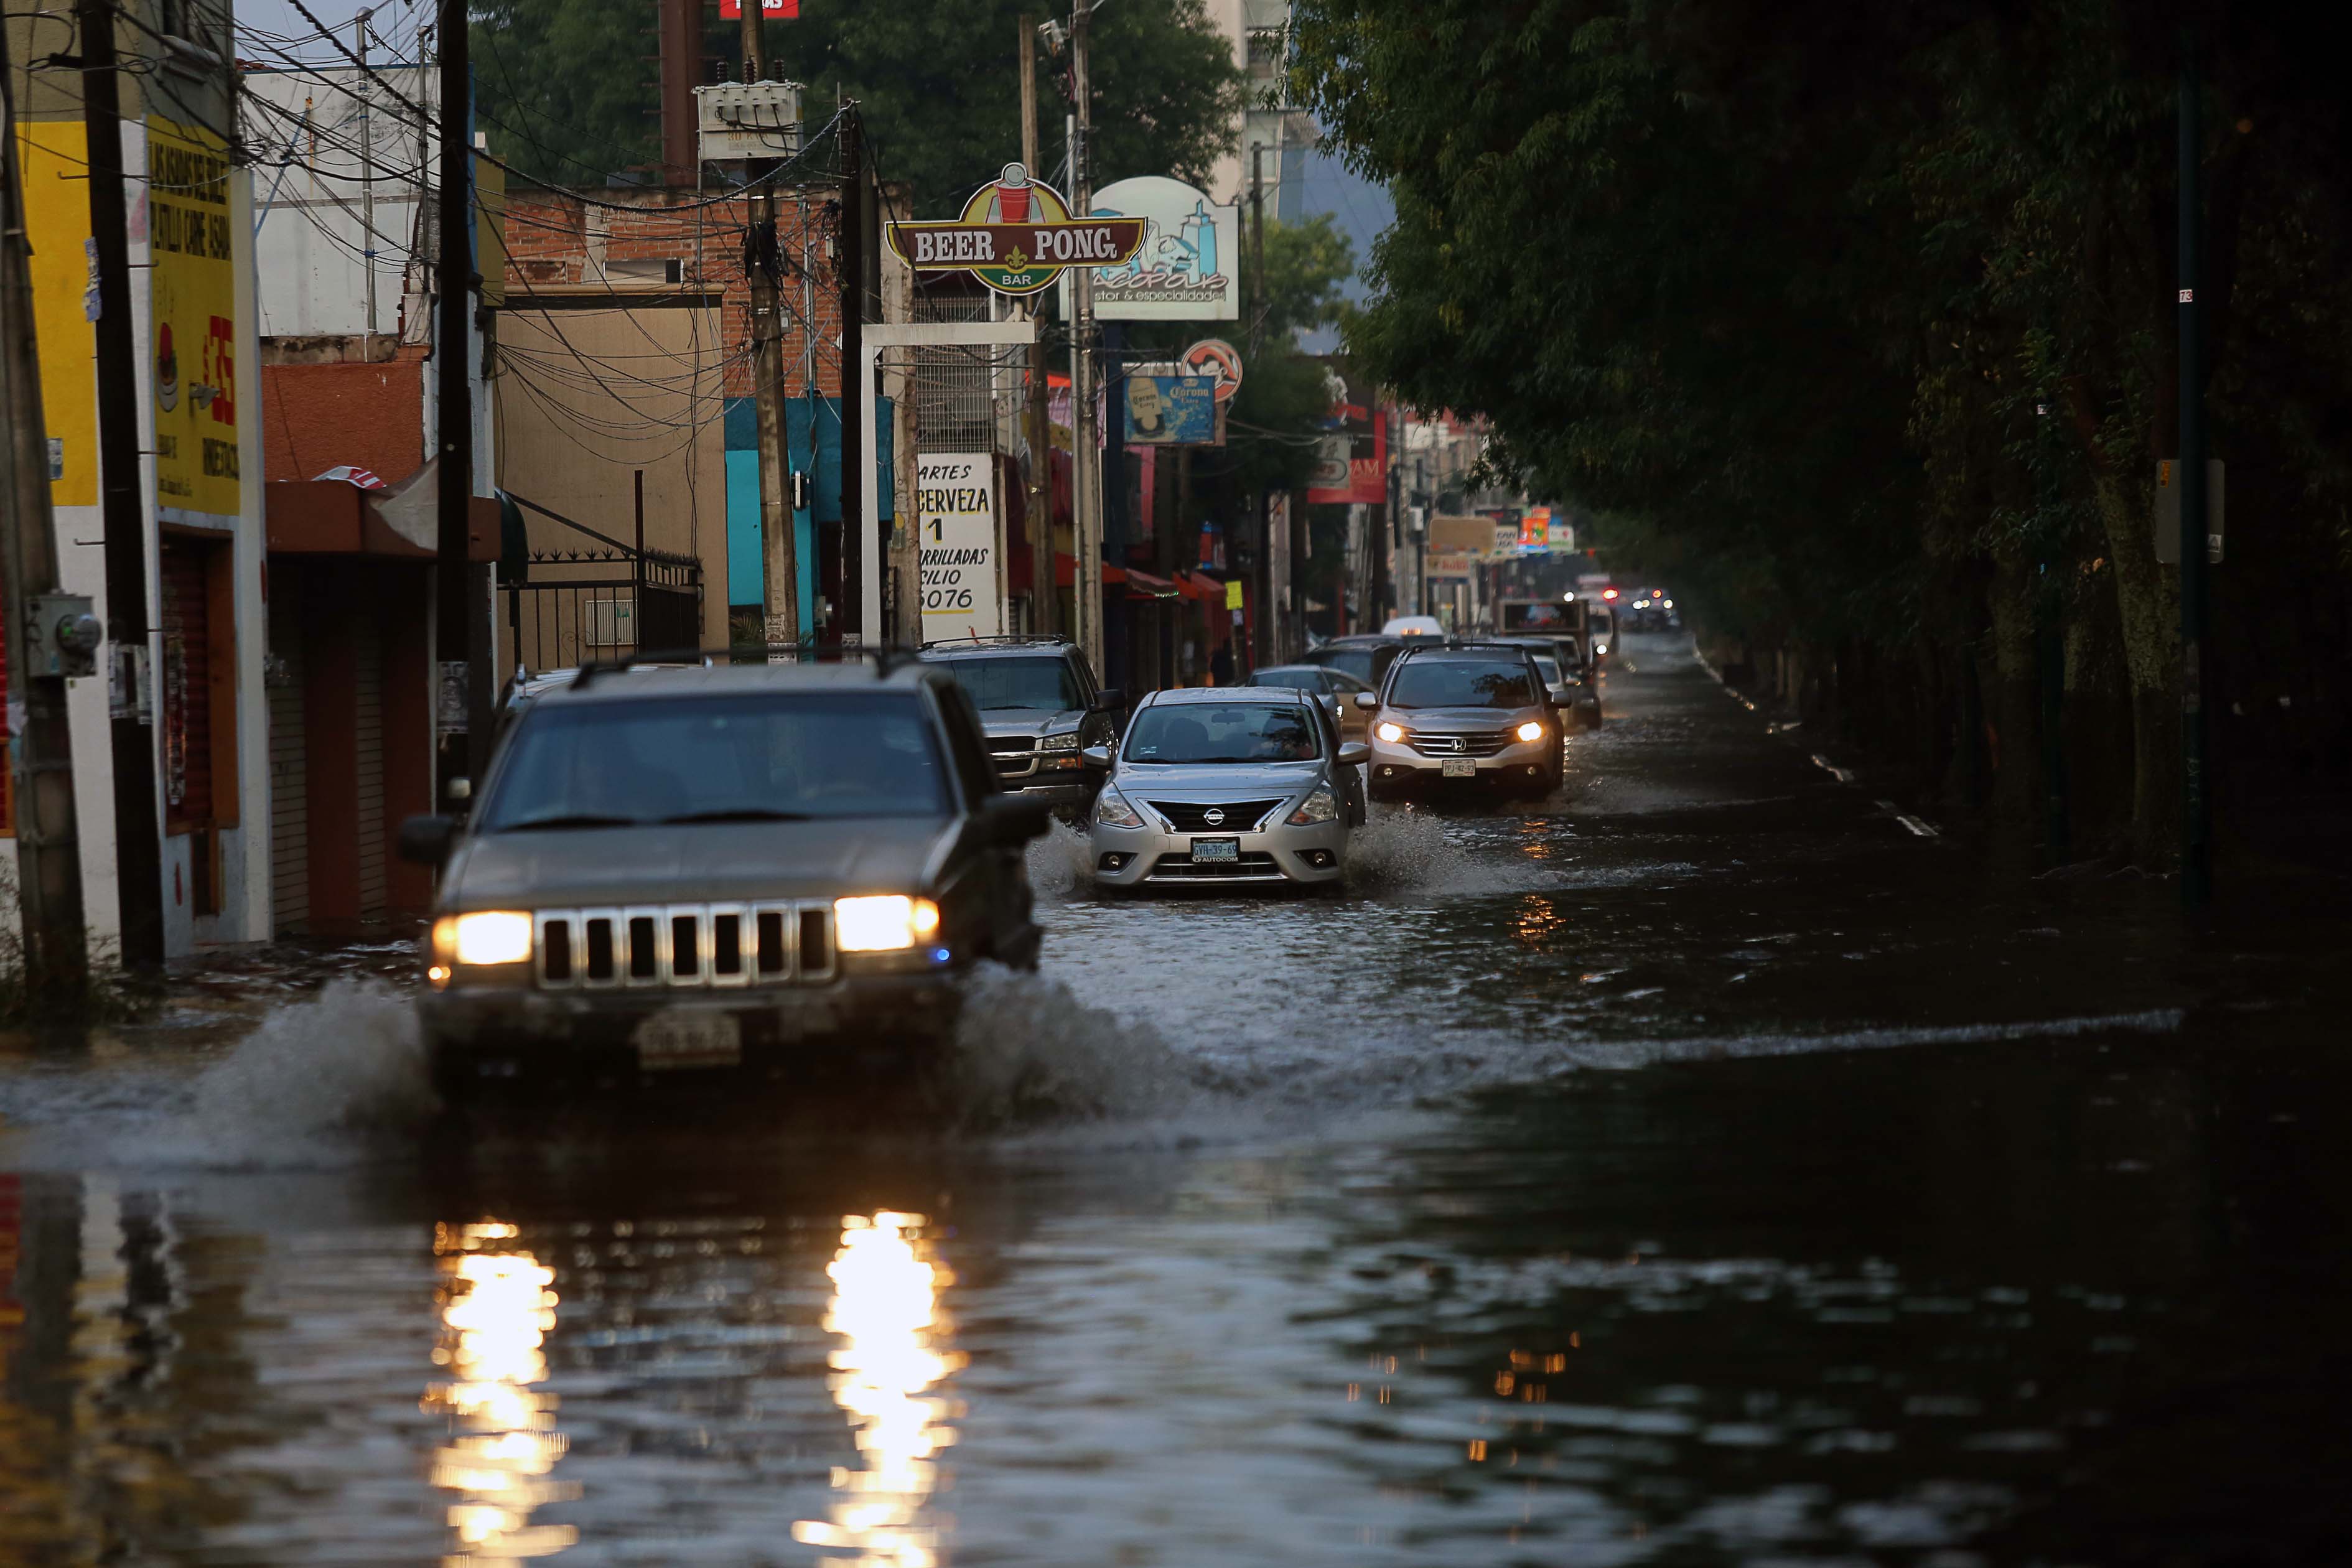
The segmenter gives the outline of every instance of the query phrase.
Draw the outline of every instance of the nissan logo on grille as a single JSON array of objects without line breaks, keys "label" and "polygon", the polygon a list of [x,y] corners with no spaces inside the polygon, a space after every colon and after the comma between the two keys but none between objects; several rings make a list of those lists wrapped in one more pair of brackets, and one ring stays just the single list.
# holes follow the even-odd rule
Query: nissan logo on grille
[{"label": "nissan logo on grille", "polygon": [[1221,826],[1225,819],[1223,811],[1216,807],[1211,807],[1203,813],[1203,820],[1211,826]]}]

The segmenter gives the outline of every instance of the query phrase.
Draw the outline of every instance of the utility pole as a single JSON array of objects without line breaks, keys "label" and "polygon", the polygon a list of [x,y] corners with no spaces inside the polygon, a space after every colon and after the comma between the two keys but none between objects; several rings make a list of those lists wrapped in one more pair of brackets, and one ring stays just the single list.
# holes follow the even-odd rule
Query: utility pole
[{"label": "utility pole", "polygon": [[465,0],[440,0],[437,26],[439,111],[436,284],[439,290],[434,352],[436,374],[436,637],[439,796],[444,808],[461,805],[453,782],[474,777],[478,740],[470,726],[473,599],[470,588],[469,504],[473,485],[473,438],[470,375],[471,299],[477,280],[470,247],[471,162],[468,14]]},{"label": "utility pole", "polygon": [[[763,639],[770,648],[796,648],[802,637],[798,619],[798,571],[793,521],[787,505],[785,446],[782,404],[784,372],[778,291],[780,263],[772,163],[762,159],[748,169],[753,185],[750,278],[763,591]],[[751,0],[740,7],[746,83],[768,79],[769,71],[762,30],[764,5]]]},{"label": "utility pole", "polygon": [[839,274],[842,384],[841,411],[842,605],[837,612],[843,626],[840,641],[886,642],[880,626],[865,625],[865,552],[877,552],[877,571],[885,556],[879,537],[866,537],[864,496],[876,477],[863,459],[865,423],[873,417],[874,387],[864,348],[863,319],[865,307],[866,252],[866,181],[862,141],[862,122],[855,101],[845,101],[840,118],[843,174]]},{"label": "utility pole", "polygon": [[361,10],[353,19],[356,35],[356,59],[362,73],[357,88],[362,192],[362,233],[361,242],[364,276],[364,321],[362,335],[363,363],[372,363],[373,325],[377,312],[377,283],[372,144],[373,80],[368,69],[368,24],[373,15],[373,7]]},{"label": "utility pole", "polygon": [[[35,1012],[70,1014],[85,994],[88,959],[72,775],[72,752],[63,678],[36,673],[36,601],[58,587],[58,577],[22,190],[13,126],[0,152],[0,412],[8,427],[0,450],[0,569],[6,595],[0,621],[10,639],[6,663],[26,708],[20,730],[9,750],[24,978],[27,1002]],[[9,75],[6,34],[0,28],[0,81]]]},{"label": "utility pole", "polygon": [[[1045,358],[1042,339],[1027,350],[1028,386],[1026,429],[1031,459],[1024,516],[1032,563],[1031,633],[1053,635],[1058,620],[1050,480],[1050,427]],[[1035,71],[1036,17],[1025,12],[1019,18],[1019,71],[1023,164],[1033,179],[1038,178],[1040,152]],[[1033,320],[1044,310],[1043,295],[1033,296],[1026,306]]]},{"label": "utility pole", "polygon": [[667,184],[697,184],[699,167],[698,116],[694,89],[702,73],[702,0],[658,0],[657,30],[662,175]]},{"label": "utility pole", "polygon": [[113,7],[107,0],[77,0],[75,8],[80,32],[91,235],[99,273],[99,314],[94,329],[108,635],[130,664],[110,727],[121,962],[131,971],[158,971],[164,959],[156,754],[152,710],[140,706],[140,694],[152,691],[147,592],[152,552],[147,542],[139,446],[137,367],[133,347],[121,109]]},{"label": "utility pole", "polygon": [[2181,32],[2179,92],[2179,458],[2180,468],[2179,577],[2183,799],[2181,889],[2185,908],[2199,911],[2210,900],[2211,851],[2204,689],[2209,533],[2201,302],[2197,296],[2202,283],[2202,168],[2201,94],[2192,31],[2185,25]]},{"label": "utility pole", "polygon": [[[1251,356],[1255,360],[1262,339],[1267,291],[1264,269],[1264,219],[1262,192],[1262,160],[1266,146],[1261,142],[1251,146],[1252,282],[1249,340]],[[1253,644],[1254,666],[1270,663],[1272,622],[1270,509],[1263,489],[1256,498],[1256,543],[1259,610]],[[1303,558],[1294,564],[1294,573],[1303,574],[1306,563]]]},{"label": "utility pole", "polygon": [[[1074,595],[1079,642],[1093,669],[1103,669],[1100,465],[1094,408],[1092,268],[1071,268],[1073,314],[1071,353],[1073,410],[1072,496],[1076,541]],[[1071,34],[1074,128],[1070,148],[1073,216],[1082,216],[1091,211],[1090,129],[1091,116],[1089,59],[1090,13],[1094,0],[1074,0]]]}]

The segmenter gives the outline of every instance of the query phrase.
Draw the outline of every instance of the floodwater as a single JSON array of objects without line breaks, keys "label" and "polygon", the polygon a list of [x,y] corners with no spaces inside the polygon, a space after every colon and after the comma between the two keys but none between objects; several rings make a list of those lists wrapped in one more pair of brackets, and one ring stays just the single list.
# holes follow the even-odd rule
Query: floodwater
[{"label": "floodwater", "polygon": [[1076,892],[1068,842],[1034,851],[1050,937],[1043,975],[991,979],[940,1091],[851,1103],[659,1101],[436,1115],[404,1001],[369,974],[404,967],[383,952],[302,965],[255,958],[186,986],[163,1020],[71,1050],[19,1047],[0,1073],[0,1562],[211,1563],[2302,1563],[2352,1559],[2346,1496],[2347,1142],[2341,888],[2306,879],[2191,942],[2163,883],[2016,877],[1799,732],[1773,734],[1674,640],[1634,637],[1559,797],[1522,810],[1386,815],[1364,837],[1345,898],[1107,903]]}]

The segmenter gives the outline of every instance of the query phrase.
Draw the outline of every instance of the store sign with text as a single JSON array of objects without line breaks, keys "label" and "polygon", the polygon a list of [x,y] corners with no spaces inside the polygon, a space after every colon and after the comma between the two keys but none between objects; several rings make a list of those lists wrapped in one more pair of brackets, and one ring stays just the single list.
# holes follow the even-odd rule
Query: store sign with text
[{"label": "store sign with text", "polygon": [[1094,275],[1093,305],[1097,319],[1107,321],[1165,320],[1202,321],[1239,319],[1239,205],[1217,205],[1194,185],[1154,174],[1118,181],[1095,193],[1089,217],[1139,220],[1143,227],[1138,248],[1118,265],[1098,268]]},{"label": "store sign with text", "polygon": [[969,271],[994,291],[1016,295],[1034,294],[1052,286],[1070,266],[1119,267],[1132,258],[1141,244],[1146,223],[1139,218],[1073,219],[1062,196],[1050,186],[1031,178],[1022,163],[1005,164],[997,181],[976,191],[956,219],[948,221],[895,221],[887,226],[887,238],[894,252],[917,271]]},{"label": "store sign with text", "polygon": [[148,182],[152,327],[152,394],[158,501],[164,508],[226,517],[238,516],[242,502],[238,437],[239,393],[236,360],[234,233],[229,192],[231,160],[226,143],[208,131],[152,115],[148,121]]},{"label": "store sign with text", "polygon": [[[761,10],[765,20],[786,20],[798,19],[800,0],[762,0]],[[720,0],[719,14],[722,18],[730,20],[740,20],[741,14],[741,0]]]},{"label": "store sign with text", "polygon": [[1386,500],[1387,419],[1381,417],[1374,388],[1342,373],[1335,362],[1326,362],[1325,380],[1331,397],[1307,500],[1311,504],[1384,504]]},{"label": "store sign with text", "polygon": [[917,504],[922,637],[926,641],[1000,636],[1003,629],[997,575],[997,530],[992,459],[989,454],[926,453],[918,458]]}]

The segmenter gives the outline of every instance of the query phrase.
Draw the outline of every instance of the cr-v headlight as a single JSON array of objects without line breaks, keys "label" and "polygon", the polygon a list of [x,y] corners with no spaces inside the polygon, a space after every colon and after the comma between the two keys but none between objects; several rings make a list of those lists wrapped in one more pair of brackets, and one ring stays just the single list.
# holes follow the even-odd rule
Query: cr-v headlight
[{"label": "cr-v headlight", "polygon": [[1141,816],[1116,788],[1107,786],[1099,792],[1096,804],[1096,816],[1098,823],[1115,827],[1136,828],[1145,826]]},{"label": "cr-v headlight", "polygon": [[1291,826],[1306,826],[1334,820],[1338,815],[1337,802],[1332,793],[1327,788],[1319,787],[1307,795],[1286,819]]},{"label": "cr-v headlight", "polygon": [[933,900],[899,895],[878,895],[835,899],[835,909],[837,947],[845,952],[895,951],[908,949],[936,935],[940,923],[940,910]]},{"label": "cr-v headlight", "polygon": [[1380,740],[1386,743],[1394,744],[1403,741],[1405,731],[1402,727],[1392,722],[1383,722],[1377,727],[1375,732]]},{"label": "cr-v headlight", "polygon": [[1530,721],[1518,725],[1514,732],[1518,740],[1524,742],[1532,742],[1541,739],[1544,732],[1543,725],[1539,721]]}]

